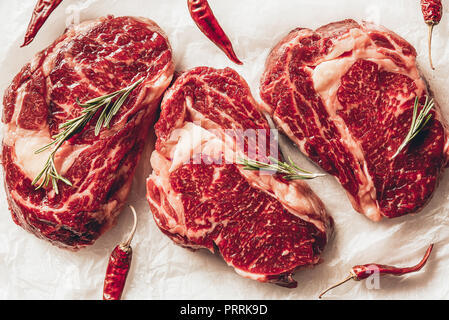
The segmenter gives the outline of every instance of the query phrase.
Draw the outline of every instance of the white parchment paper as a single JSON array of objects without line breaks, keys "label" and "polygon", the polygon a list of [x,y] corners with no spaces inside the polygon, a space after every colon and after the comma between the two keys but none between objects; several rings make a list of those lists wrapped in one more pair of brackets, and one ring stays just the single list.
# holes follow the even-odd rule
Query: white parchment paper
[{"label": "white parchment paper", "polygon": [[[134,180],[129,202],[138,209],[139,223],[133,243],[134,256],[123,298],[128,299],[316,299],[319,292],[329,285],[345,277],[353,265],[375,262],[400,265],[416,264],[431,241],[435,243],[434,252],[422,273],[396,278],[382,278],[379,283],[351,282],[328,294],[328,299],[449,299],[447,268],[449,261],[449,171],[444,175],[432,201],[422,212],[416,215],[374,223],[355,212],[340,185],[331,177],[313,180],[310,184],[323,200],[336,223],[335,235],[325,250],[322,263],[314,268],[298,271],[295,277],[299,284],[297,289],[287,289],[246,279],[239,276],[218,257],[204,251],[192,252],[177,246],[158,230],[151,216],[145,197],[145,179],[150,174],[149,156],[153,147],[154,137],[150,137]],[[285,0],[281,1],[239,0],[209,0],[213,10],[232,41],[243,66],[236,66],[198,30],[190,18],[185,0],[66,0],[56,9],[31,45],[25,48],[19,48],[36,0],[18,1],[0,0],[0,86],[1,94],[22,66],[63,32],[67,21],[76,20],[78,11],[82,21],[107,14],[144,16],[153,19],[166,31],[174,51],[176,68],[182,70],[202,65],[217,67],[234,67],[248,82],[256,99],[260,100],[258,90],[259,82],[269,50],[294,27],[315,28],[327,23],[347,18],[370,20],[388,27],[402,36],[416,47],[422,72],[429,82],[446,118],[449,119],[449,91],[447,87],[449,76],[449,11],[445,10],[443,20],[434,32],[433,53],[436,71],[431,71],[427,61],[427,28],[423,21],[418,0]],[[76,253],[63,250],[33,236],[14,224],[8,211],[3,184],[0,189],[0,299],[101,299],[106,266],[110,252],[131,228],[132,218],[129,210],[125,209],[116,226],[105,234],[92,246]],[[285,153],[292,155],[301,166],[317,171],[316,167],[299,154],[288,142],[284,141],[283,148]],[[449,1],[442,1],[449,7]]]}]

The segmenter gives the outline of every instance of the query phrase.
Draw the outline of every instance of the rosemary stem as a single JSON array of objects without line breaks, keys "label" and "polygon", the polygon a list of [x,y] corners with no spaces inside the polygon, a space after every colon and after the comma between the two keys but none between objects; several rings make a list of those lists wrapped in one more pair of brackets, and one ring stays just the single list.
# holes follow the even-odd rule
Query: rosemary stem
[{"label": "rosemary stem", "polygon": [[253,171],[258,170],[264,170],[277,172],[283,174],[283,178],[287,180],[299,180],[312,179],[325,176],[325,174],[319,174],[310,172],[300,168],[293,162],[291,158],[288,158],[288,162],[283,162],[271,157],[269,159],[271,163],[266,163],[254,160],[248,159],[241,159],[237,163],[243,165],[245,170],[249,170]]}]

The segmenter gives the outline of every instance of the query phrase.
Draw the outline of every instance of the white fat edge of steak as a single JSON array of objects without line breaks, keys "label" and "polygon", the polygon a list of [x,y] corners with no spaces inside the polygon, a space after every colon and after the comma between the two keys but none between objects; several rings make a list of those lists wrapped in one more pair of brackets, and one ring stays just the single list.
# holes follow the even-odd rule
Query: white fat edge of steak
[{"label": "white fat edge of steak", "polygon": [[237,268],[231,264],[229,262],[228,265],[232,266],[237,274],[245,278],[257,281],[266,282],[268,277],[267,276],[266,274],[259,274],[247,272]]}]

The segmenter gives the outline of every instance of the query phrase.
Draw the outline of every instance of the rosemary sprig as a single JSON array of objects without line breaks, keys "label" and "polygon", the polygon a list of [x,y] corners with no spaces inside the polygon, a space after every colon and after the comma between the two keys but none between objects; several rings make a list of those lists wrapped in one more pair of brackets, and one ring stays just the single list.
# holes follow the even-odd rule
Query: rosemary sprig
[{"label": "rosemary sprig", "polygon": [[412,120],[411,124],[410,129],[406,137],[396,152],[393,156],[392,159],[396,158],[405,147],[419,134],[426,125],[431,118],[432,118],[432,114],[429,114],[434,107],[434,101],[427,96],[423,107],[418,115],[419,99],[418,97],[416,97],[414,105]]},{"label": "rosemary sprig", "polygon": [[56,194],[60,193],[57,186],[58,179],[66,184],[72,186],[71,182],[58,173],[55,166],[54,159],[56,152],[62,144],[76,134],[78,134],[102,107],[103,109],[97,121],[95,128],[95,135],[98,136],[102,128],[109,128],[111,120],[115,116],[130,94],[144,79],[141,79],[127,87],[114,92],[89,100],[82,105],[77,98],[77,104],[84,109],[81,115],[77,117],[59,125],[59,129],[63,129],[61,132],[53,136],[53,141],[45,146],[35,151],[35,155],[49,149],[53,148],[45,165],[41,172],[35,178],[32,182],[32,185],[36,185],[42,177],[41,183],[36,188],[36,190],[43,187],[47,187],[50,181]]},{"label": "rosemary sprig", "polygon": [[313,173],[300,168],[292,161],[290,157],[288,158],[288,162],[283,162],[276,159],[272,157],[269,157],[271,163],[264,163],[259,161],[248,159],[242,159],[237,163],[244,165],[244,169],[253,171],[258,170],[264,170],[275,171],[284,174],[283,177],[287,180],[307,180],[325,176],[324,174]]}]

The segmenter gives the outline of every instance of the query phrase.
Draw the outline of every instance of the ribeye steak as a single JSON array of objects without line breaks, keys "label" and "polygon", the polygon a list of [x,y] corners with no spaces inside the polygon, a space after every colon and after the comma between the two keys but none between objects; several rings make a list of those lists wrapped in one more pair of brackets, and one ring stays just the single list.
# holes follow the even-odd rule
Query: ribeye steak
[{"label": "ribeye steak", "polygon": [[401,37],[383,27],[368,23],[359,24],[351,19],[323,26],[315,31],[308,29],[295,29],[276,46],[269,55],[261,82],[261,97],[266,103],[265,108],[272,116],[278,127],[311,159],[332,175],[336,176],[345,189],[355,209],[376,222],[383,217],[392,218],[419,211],[430,199],[438,183],[439,178],[448,161],[449,148],[448,129],[437,105],[433,112],[433,118],[419,135],[397,157],[393,157],[410,129],[415,98],[419,96],[421,105],[431,93],[416,66],[416,50]]},{"label": "ribeye steak", "polygon": [[[170,83],[174,70],[170,45],[162,30],[152,21],[142,18],[109,16],[82,23],[70,29],[46,49],[35,56],[31,63],[25,65],[5,92],[3,113],[4,133],[2,152],[2,162],[5,172],[5,183],[9,205],[14,222],[41,238],[49,240],[55,245],[76,250],[92,243],[113,224],[129,192],[135,168],[140,156],[148,131],[154,120],[163,93]],[[36,190],[31,183],[44,166],[51,150],[38,154],[34,152],[52,141],[51,137],[59,132],[59,125],[80,115],[82,109],[76,102],[77,98],[82,102],[123,88],[144,77],[143,81],[131,94],[113,119],[109,128],[103,128],[98,137],[94,133],[96,117],[80,132],[64,143],[55,155],[55,162],[58,172],[73,183],[73,188],[59,181],[57,195],[51,187]]]},{"label": "ribeye steak", "polygon": [[316,264],[332,229],[332,222],[320,200],[303,181],[290,182],[277,175],[244,170],[237,160],[250,155],[253,149],[255,159],[266,162],[268,155],[275,156],[273,150],[259,153],[266,145],[270,146],[270,129],[267,121],[260,112],[245,81],[231,68],[221,70],[199,67],[182,74],[164,96],[161,108],[161,115],[155,127],[157,136],[156,148],[151,157],[153,172],[147,180],[147,196],[153,216],[159,228],[177,244],[194,249],[205,248],[213,252],[219,252],[228,265],[232,266],[240,275],[264,282],[273,282],[286,287],[296,287],[296,282],[291,278],[294,270],[302,266]]}]

